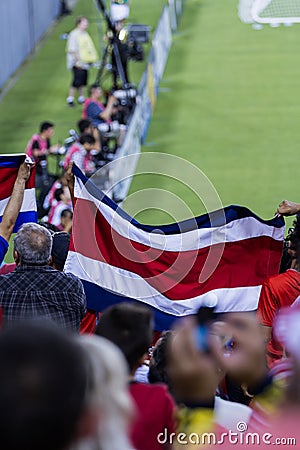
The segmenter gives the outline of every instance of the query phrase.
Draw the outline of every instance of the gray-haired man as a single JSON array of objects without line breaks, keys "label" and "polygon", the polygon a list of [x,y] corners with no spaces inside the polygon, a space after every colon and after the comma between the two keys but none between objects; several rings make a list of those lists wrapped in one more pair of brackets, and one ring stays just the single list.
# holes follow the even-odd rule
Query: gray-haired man
[{"label": "gray-haired man", "polygon": [[0,277],[0,306],[2,310],[4,324],[26,319],[33,319],[41,317],[52,320],[62,327],[76,331],[79,330],[80,323],[86,312],[86,299],[81,281],[76,276],[58,271],[49,266],[51,260],[52,238],[50,232],[45,228],[33,223],[23,224],[14,238],[14,256],[17,266],[14,272]]}]

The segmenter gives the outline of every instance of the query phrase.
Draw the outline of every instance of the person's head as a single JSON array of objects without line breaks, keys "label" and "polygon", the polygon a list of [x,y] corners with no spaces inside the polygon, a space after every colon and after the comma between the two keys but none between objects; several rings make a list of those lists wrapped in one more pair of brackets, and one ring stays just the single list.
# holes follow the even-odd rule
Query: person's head
[{"label": "person's head", "polygon": [[57,202],[61,201],[61,197],[63,196],[63,189],[61,188],[57,188],[54,193],[54,198]]},{"label": "person's head", "polygon": [[69,202],[70,198],[69,189],[65,186],[62,187],[57,189],[56,189],[54,193],[54,199],[58,202],[62,202],[66,204]]},{"label": "person's head", "polygon": [[64,209],[61,214],[61,224],[64,230],[65,229],[70,229],[71,225],[72,227],[73,212],[69,209]]},{"label": "person's head", "polygon": [[118,346],[122,351],[129,365],[130,372],[133,373],[142,362],[146,354],[151,343],[153,330],[153,319],[152,312],[147,307],[125,302],[107,308],[103,313],[96,329],[96,334],[108,339]]},{"label": "person's head", "polygon": [[167,359],[168,349],[170,337],[172,332],[168,331],[163,333],[161,337],[158,340],[153,350],[150,361],[149,368],[148,379],[150,383],[164,383],[169,385],[169,379],[167,371]]},{"label": "person's head", "polygon": [[52,251],[51,253],[52,259],[51,263],[52,267],[60,271],[63,271],[64,266],[68,253],[70,240],[70,236],[68,232],[60,231],[62,232],[57,232],[53,234],[52,239],[53,242],[52,247]]},{"label": "person's head", "polygon": [[66,450],[75,439],[78,434],[81,423],[81,418],[84,412],[88,374],[88,360],[75,338],[59,328],[44,322],[25,322],[11,325],[3,330],[0,335],[0,371],[1,375],[0,392],[0,425],[1,447],[6,450]]},{"label": "person's head", "polygon": [[57,227],[57,226],[54,225],[49,222],[40,222],[40,226],[41,226],[47,229],[51,234],[52,235],[56,232],[60,231],[59,230]]},{"label": "person's head", "polygon": [[47,265],[50,260],[52,245],[52,237],[50,232],[46,228],[34,223],[27,223],[22,225],[14,238],[14,256],[17,264],[42,265]]},{"label": "person's head", "polygon": [[40,124],[40,134],[41,134],[46,138],[50,139],[53,136],[54,132],[54,124],[51,122],[45,121]]},{"label": "person's head", "polygon": [[[127,436],[128,434],[128,426],[132,415],[133,407],[132,401],[128,392],[128,368],[124,357],[119,349],[112,343],[106,339],[93,335],[83,335],[79,337],[79,343],[89,358],[90,376],[91,380],[90,387],[87,397],[87,402],[90,409],[94,408],[98,410],[100,415],[97,442],[90,442],[93,448],[101,448],[101,450],[128,450],[132,448]],[[83,448],[86,448],[83,441]]]},{"label": "person's head", "polygon": [[77,28],[81,30],[81,31],[85,31],[88,27],[88,20],[85,16],[81,16],[76,19],[76,24]]},{"label": "person's head", "polygon": [[89,96],[95,98],[100,98],[102,94],[102,90],[99,84],[95,83],[89,87]]},{"label": "person's head", "polygon": [[95,139],[93,135],[87,133],[82,135],[79,140],[80,143],[84,148],[88,152],[92,150],[95,144]]},{"label": "person's head", "polygon": [[92,121],[89,119],[82,119],[77,122],[77,126],[80,133],[81,134],[92,134],[93,130]]}]

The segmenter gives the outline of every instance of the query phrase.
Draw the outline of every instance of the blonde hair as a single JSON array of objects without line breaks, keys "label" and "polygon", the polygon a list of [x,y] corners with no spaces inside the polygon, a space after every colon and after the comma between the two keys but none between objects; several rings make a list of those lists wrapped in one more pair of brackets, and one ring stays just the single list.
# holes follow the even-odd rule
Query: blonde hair
[{"label": "blonde hair", "polygon": [[79,343],[88,356],[90,364],[91,376],[90,390],[87,394],[86,405],[99,409],[101,417],[99,424],[98,435],[96,439],[81,442],[74,450],[133,450],[128,437],[128,430],[131,418],[133,416],[134,408],[128,389],[128,371],[125,359],[121,351],[112,343],[106,339],[95,335],[84,335],[79,337]]}]

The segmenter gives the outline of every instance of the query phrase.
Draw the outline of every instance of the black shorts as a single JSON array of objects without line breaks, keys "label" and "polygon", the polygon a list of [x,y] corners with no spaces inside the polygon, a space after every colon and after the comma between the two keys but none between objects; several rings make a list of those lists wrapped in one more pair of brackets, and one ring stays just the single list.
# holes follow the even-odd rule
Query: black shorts
[{"label": "black shorts", "polygon": [[77,88],[81,87],[82,86],[87,86],[88,72],[86,69],[79,68],[75,67],[73,67],[73,76],[72,87]]}]

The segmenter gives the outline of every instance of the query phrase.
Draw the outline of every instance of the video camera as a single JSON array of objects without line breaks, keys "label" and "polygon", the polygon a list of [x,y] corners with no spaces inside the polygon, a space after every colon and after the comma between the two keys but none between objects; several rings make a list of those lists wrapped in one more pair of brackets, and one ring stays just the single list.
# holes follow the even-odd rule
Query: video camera
[{"label": "video camera", "polygon": [[127,45],[127,54],[128,58],[134,61],[144,61],[144,53],[143,48],[141,44],[149,42],[150,27],[142,24],[129,24],[120,30],[119,37],[120,41],[125,41]]},{"label": "video camera", "polygon": [[123,21],[119,20],[113,21],[105,8],[104,0],[97,0],[97,3],[104,16],[107,25],[109,40],[103,55],[101,65],[97,75],[96,82],[99,83],[104,69],[108,67],[107,60],[109,56],[112,60],[110,65],[113,76],[113,86],[116,87],[121,85],[122,89],[126,89],[130,83],[128,76],[127,65],[127,61],[131,59],[136,61],[140,61],[144,59],[144,53],[141,44],[144,43],[149,42],[149,37],[150,27],[140,24],[131,24],[121,28]]}]

